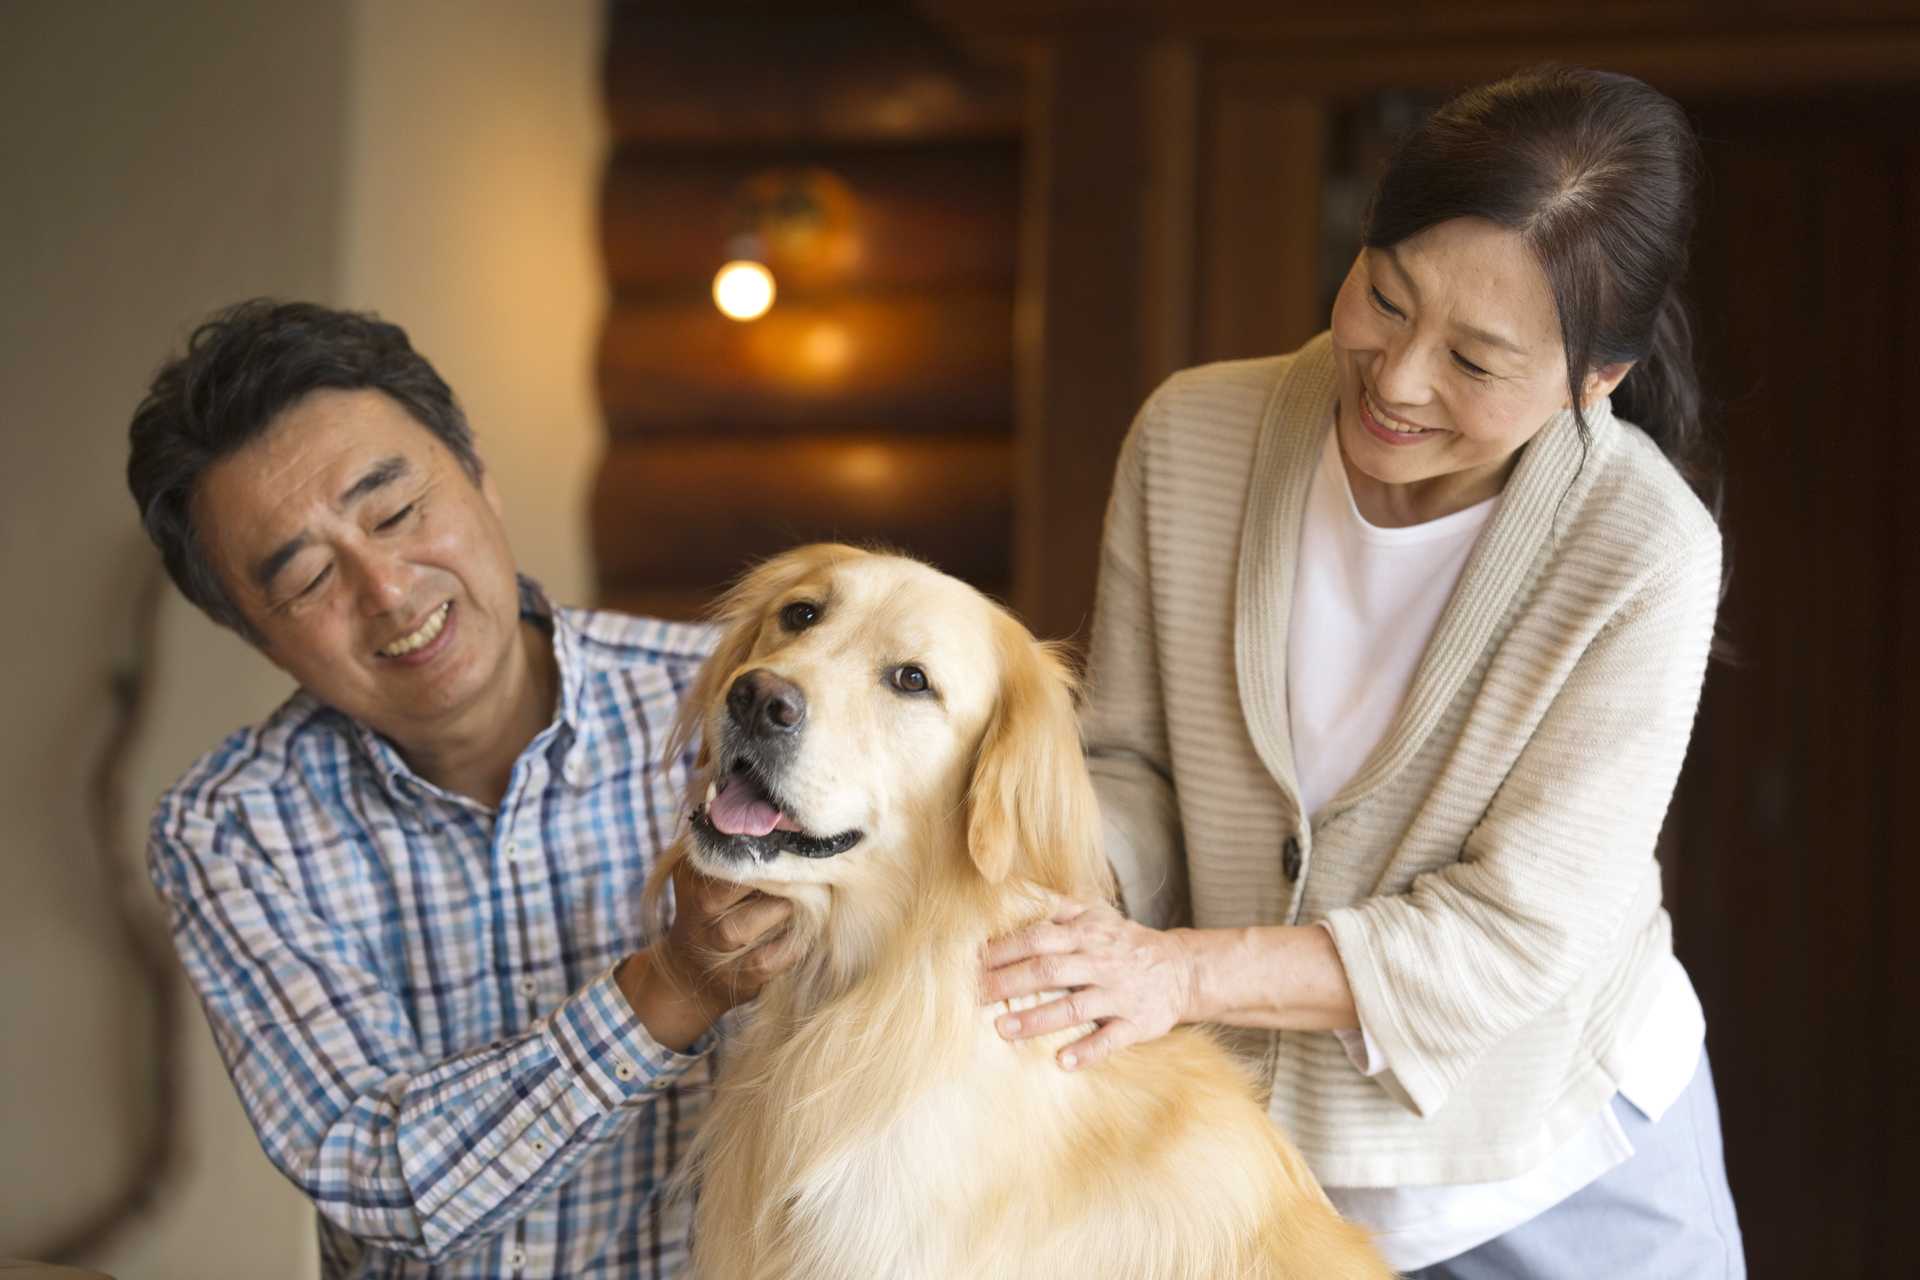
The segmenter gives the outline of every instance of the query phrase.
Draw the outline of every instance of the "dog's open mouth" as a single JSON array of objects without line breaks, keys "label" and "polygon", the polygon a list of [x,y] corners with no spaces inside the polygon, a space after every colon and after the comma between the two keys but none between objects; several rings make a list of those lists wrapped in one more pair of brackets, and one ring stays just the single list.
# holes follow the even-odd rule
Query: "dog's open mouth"
[{"label": "dog's open mouth", "polygon": [[828,858],[847,851],[862,839],[864,833],[857,829],[825,836],[808,833],[789,817],[777,797],[744,756],[710,781],[705,801],[691,815],[692,829],[709,852],[744,855],[768,862],[782,852],[810,858]]}]

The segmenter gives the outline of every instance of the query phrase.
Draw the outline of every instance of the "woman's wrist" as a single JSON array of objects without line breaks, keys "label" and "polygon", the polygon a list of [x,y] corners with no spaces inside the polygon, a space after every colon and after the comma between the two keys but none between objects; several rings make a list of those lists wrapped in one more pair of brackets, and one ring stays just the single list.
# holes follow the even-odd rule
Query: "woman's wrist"
[{"label": "woman's wrist", "polygon": [[1266,926],[1230,929],[1188,929],[1175,931],[1188,953],[1192,975],[1186,1020],[1283,1030],[1332,1030],[1358,1027],[1358,1018],[1344,968],[1329,931],[1317,926]]}]

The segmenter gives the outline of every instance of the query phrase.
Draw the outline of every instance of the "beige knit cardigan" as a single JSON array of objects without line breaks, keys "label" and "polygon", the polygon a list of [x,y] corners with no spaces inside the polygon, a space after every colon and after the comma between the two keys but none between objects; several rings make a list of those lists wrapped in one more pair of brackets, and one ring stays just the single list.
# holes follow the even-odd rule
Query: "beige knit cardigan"
[{"label": "beige knit cardigan", "polygon": [[1302,815],[1289,735],[1287,643],[1295,557],[1310,476],[1334,416],[1332,347],[1324,334],[1290,356],[1210,365],[1173,376],[1145,404],[1123,448],[1105,527],[1085,726],[1109,847],[1129,911],[1147,923],[1218,927],[1327,921],[1365,1024],[1392,1064],[1391,1082],[1361,1076],[1330,1032],[1228,1032],[1271,1086],[1270,1111],[1328,1185],[1385,1186],[1494,1180],[1525,1172],[1592,1117],[1616,1089],[1623,1048],[1643,1018],[1672,939],[1653,850],[1693,723],[1720,590],[1718,527],[1656,446],[1603,404],[1589,411],[1590,447],[1563,411],[1524,448],[1433,635],[1394,723],[1358,775],[1316,814]]}]

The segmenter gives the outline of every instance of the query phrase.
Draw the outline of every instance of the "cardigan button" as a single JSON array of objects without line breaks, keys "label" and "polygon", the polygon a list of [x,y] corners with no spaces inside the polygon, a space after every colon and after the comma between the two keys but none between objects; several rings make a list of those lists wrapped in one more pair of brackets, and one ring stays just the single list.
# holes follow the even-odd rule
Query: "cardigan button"
[{"label": "cardigan button", "polygon": [[1297,836],[1289,836],[1285,842],[1283,854],[1283,870],[1289,882],[1297,882],[1302,868],[1302,857],[1300,844]]}]

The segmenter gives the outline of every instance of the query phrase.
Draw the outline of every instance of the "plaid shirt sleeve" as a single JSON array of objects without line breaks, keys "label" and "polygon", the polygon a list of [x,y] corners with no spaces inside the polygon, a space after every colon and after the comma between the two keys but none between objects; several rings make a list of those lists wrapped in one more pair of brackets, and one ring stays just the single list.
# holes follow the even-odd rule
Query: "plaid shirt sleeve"
[{"label": "plaid shirt sleeve", "polygon": [[169,913],[171,930],[243,1105],[270,1159],[339,1227],[371,1244],[431,1262],[459,1253],[512,1223],[546,1193],[567,1181],[596,1148],[612,1141],[706,1051],[708,1040],[682,1055],[659,1045],[638,1020],[607,970],[589,981],[523,1034],[439,1062],[425,1060],[398,995],[386,987],[356,936],[331,924],[296,893],[236,812],[212,815],[171,802],[156,814],[149,850],[150,871]]}]

